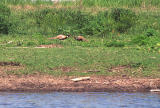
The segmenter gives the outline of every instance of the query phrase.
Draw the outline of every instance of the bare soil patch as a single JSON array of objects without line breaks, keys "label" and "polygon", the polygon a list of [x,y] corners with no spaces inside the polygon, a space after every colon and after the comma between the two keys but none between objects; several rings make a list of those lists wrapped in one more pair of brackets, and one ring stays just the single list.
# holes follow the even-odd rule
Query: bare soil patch
[{"label": "bare soil patch", "polygon": [[63,46],[61,45],[55,44],[52,44],[48,45],[41,45],[35,48],[63,48]]},{"label": "bare soil patch", "polygon": [[68,66],[59,66],[61,67],[56,67],[51,70],[56,70],[54,71],[59,70],[62,72],[70,72],[78,70],[77,69],[73,67],[68,67],[70,66],[66,67]]},{"label": "bare soil patch", "polygon": [[[160,89],[160,78],[152,79],[154,78],[141,78],[121,77],[117,77],[99,76],[90,76],[89,80],[75,82],[70,79],[76,78],[78,78],[74,76],[70,76],[56,77],[48,75],[41,75],[37,74],[33,75],[12,75],[5,73],[8,71],[17,70],[23,68],[17,64],[13,62],[1,62],[0,71],[0,91],[20,91],[33,92],[37,92],[44,91],[42,92],[54,91],[73,92],[118,92],[116,91],[125,92],[146,92],[151,90],[152,89]],[[69,72],[73,70],[75,68],[69,67],[58,67],[54,69],[62,70],[62,72]],[[115,68],[122,69],[127,67],[119,67]]]},{"label": "bare soil patch", "polygon": [[0,78],[8,77],[8,72],[17,70],[22,69],[23,69],[23,66],[20,65],[20,63],[14,62],[0,62]]},{"label": "bare soil patch", "polygon": [[0,62],[0,66],[20,66],[20,63],[16,62],[11,62],[13,61],[9,62]]},{"label": "bare soil patch", "polygon": [[76,78],[74,77],[66,77],[68,76],[62,77],[55,77],[47,75],[35,75],[19,76],[15,76],[11,75],[13,76],[0,77],[0,91],[25,91],[29,92],[46,91],[56,91],[75,92],[111,92],[115,91],[130,92],[137,92],[137,91],[141,92],[148,91],[151,89],[156,89],[160,88],[160,79],[142,78],[128,78],[116,77],[96,76],[91,76],[91,78],[90,80],[75,82],[70,80],[73,78]]},{"label": "bare soil patch", "polygon": [[126,69],[130,69],[132,67],[125,65],[123,66],[111,67],[113,68],[109,69],[109,71],[114,72],[120,72],[125,70]]},{"label": "bare soil patch", "polygon": [[8,76],[7,73],[8,71],[12,71],[20,69],[24,68],[23,67],[20,63],[11,61],[9,62],[0,62],[0,77]]}]

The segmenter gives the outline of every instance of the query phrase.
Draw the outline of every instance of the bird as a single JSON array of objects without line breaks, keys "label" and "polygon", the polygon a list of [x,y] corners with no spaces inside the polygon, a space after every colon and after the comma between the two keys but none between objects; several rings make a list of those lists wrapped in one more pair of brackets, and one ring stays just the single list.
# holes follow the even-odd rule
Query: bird
[{"label": "bird", "polygon": [[87,39],[82,36],[75,36],[74,39],[78,41],[89,41]]},{"label": "bird", "polygon": [[64,36],[66,35],[59,34],[61,35],[57,35],[56,37],[47,38],[50,39],[56,39],[63,40],[67,39],[70,35]]}]

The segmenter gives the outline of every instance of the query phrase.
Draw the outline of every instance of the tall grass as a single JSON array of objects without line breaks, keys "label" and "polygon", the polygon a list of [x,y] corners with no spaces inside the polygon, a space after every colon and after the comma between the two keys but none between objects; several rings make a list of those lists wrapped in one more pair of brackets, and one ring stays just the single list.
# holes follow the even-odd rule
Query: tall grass
[{"label": "tall grass", "polygon": [[[113,67],[124,66],[129,67],[125,74],[137,75],[142,76],[160,76],[158,72],[159,70],[159,57],[158,50],[160,53],[160,0],[85,0],[73,2],[61,2],[54,5],[54,3],[50,1],[47,2],[42,0],[38,0],[34,2],[30,0],[0,0],[2,4],[10,8],[10,11],[5,11],[10,14],[7,17],[2,5],[0,13],[0,17],[2,20],[0,23],[0,30],[7,30],[0,35],[0,49],[2,50],[0,61],[14,61],[19,62],[25,65],[27,69],[23,72],[45,72],[53,74],[61,74],[60,70],[53,72],[53,68],[64,66],[79,68],[76,74],[86,74],[80,71],[85,71],[91,69],[100,69],[102,74],[106,75],[115,73],[107,71]],[[11,49],[5,48],[4,47],[26,46],[31,47],[42,45],[43,44],[60,44],[65,47],[61,49],[57,48],[47,49],[35,49],[29,48],[20,50],[15,48]],[[64,41],[56,40],[49,40],[46,38],[58,35],[58,34],[71,35],[71,37]],[[78,35],[83,35],[89,42],[79,42],[74,40],[73,36],[77,36]],[[74,70],[70,73],[62,73],[66,75],[70,74],[75,75]],[[31,8],[27,8],[28,4]],[[155,74],[151,73],[155,71]]]},{"label": "tall grass", "polygon": [[159,7],[160,5],[160,0],[82,0],[83,5],[86,6],[93,6],[108,7],[130,7],[128,8],[132,7],[130,8],[139,7]]},{"label": "tall grass", "polygon": [[93,6],[108,7],[124,7],[122,6],[129,7],[127,6],[136,7],[140,7],[142,4],[142,0],[83,0],[83,5],[86,6]]},{"label": "tall grass", "polygon": [[[89,7],[93,6],[96,7],[94,6],[105,7],[133,7],[131,8],[138,7],[159,7],[160,5],[160,0],[81,0],[77,0],[73,2],[67,1],[67,2],[62,0],[60,3],[61,4],[68,5],[72,5],[72,6],[76,4],[78,5],[76,6],[79,6],[81,2],[82,1],[82,4],[81,5]],[[51,0],[1,0],[1,3],[13,5],[23,5],[28,4],[36,5],[45,4],[52,5],[55,3]]]},{"label": "tall grass", "polygon": [[45,0],[47,1],[43,0],[1,0],[1,3],[8,5],[35,5],[48,4],[53,4],[52,0]]},{"label": "tall grass", "polygon": [[46,9],[38,9],[33,11],[31,10],[19,12],[13,12],[12,16],[10,17],[10,21],[12,25],[9,32],[13,34],[21,34],[26,35],[30,34],[39,33],[45,35],[50,35],[55,34],[55,35],[59,34],[82,35],[97,36],[104,37],[109,33],[114,30],[114,31],[124,33],[122,32],[127,32],[132,26],[136,25],[136,14],[130,10],[124,9],[112,9],[111,12],[107,11],[103,11],[96,14],[92,14],[92,13],[79,10],[66,9],[62,8],[58,9],[44,8]]},{"label": "tall grass", "polygon": [[[159,1],[152,0],[154,1],[142,0],[102,0],[82,0],[82,5],[78,0],[75,2],[61,2],[56,5],[66,5],[63,7],[43,7],[43,5],[37,6],[33,6],[33,9],[28,9],[26,10],[22,8],[17,9],[14,5],[38,4],[38,1],[40,4],[44,4],[48,3],[50,5],[51,1],[46,2],[46,1],[39,0],[35,2],[33,2],[30,0],[23,1],[19,0],[2,0],[1,4],[2,3],[6,4],[9,7],[11,7],[11,12],[10,19],[8,22],[9,26],[6,32],[12,35],[24,36],[43,35],[47,37],[55,36],[59,34],[63,34],[67,35],[69,34],[73,36],[80,35],[87,36],[91,37],[110,38],[113,42],[105,44],[104,46],[125,46],[126,42],[123,42],[123,40],[129,41],[127,44],[132,40],[136,40],[135,37],[141,37],[145,36],[147,38],[139,41],[146,41],[149,39],[153,41],[154,39],[148,37],[146,35],[148,31],[153,30],[155,32],[157,40],[159,41],[160,29],[160,23],[159,25],[160,19],[159,8],[154,10],[149,11],[145,9],[141,8],[142,4],[145,3],[145,6],[153,6],[154,2],[158,6]],[[74,4],[78,7],[64,7],[71,4]],[[100,11],[95,12],[95,9],[98,9],[100,7],[101,9]],[[89,46],[93,45],[89,43],[84,45]],[[108,8],[102,9],[103,6]],[[136,10],[131,7],[136,7]],[[116,8],[120,6],[122,8]],[[132,42],[138,44],[140,43],[134,42]],[[128,6],[130,4],[133,6]],[[96,44],[92,46],[97,46]],[[139,10],[137,11],[137,7]],[[75,43],[72,44],[75,45]],[[155,44],[158,42],[154,43]]]}]

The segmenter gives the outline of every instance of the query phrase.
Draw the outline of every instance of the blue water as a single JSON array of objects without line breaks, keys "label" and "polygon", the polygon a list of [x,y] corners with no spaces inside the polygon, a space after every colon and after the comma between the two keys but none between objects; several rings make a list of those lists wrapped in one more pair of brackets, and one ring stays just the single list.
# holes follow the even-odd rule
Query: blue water
[{"label": "blue water", "polygon": [[6,93],[2,92],[1,94],[0,92],[0,108],[160,108],[160,96],[159,94],[151,93],[106,93],[74,93],[62,92],[42,93]]}]

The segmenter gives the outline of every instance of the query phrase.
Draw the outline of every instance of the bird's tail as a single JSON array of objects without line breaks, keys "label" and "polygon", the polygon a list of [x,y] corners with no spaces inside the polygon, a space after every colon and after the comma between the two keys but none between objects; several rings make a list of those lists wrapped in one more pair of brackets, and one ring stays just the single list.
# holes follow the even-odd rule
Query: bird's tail
[{"label": "bird's tail", "polygon": [[77,37],[75,35],[74,39],[77,40]]},{"label": "bird's tail", "polygon": [[47,38],[50,39],[57,39],[57,37],[50,37],[52,38]]},{"label": "bird's tail", "polygon": [[84,38],[84,41],[87,42],[88,42],[88,40]]}]

